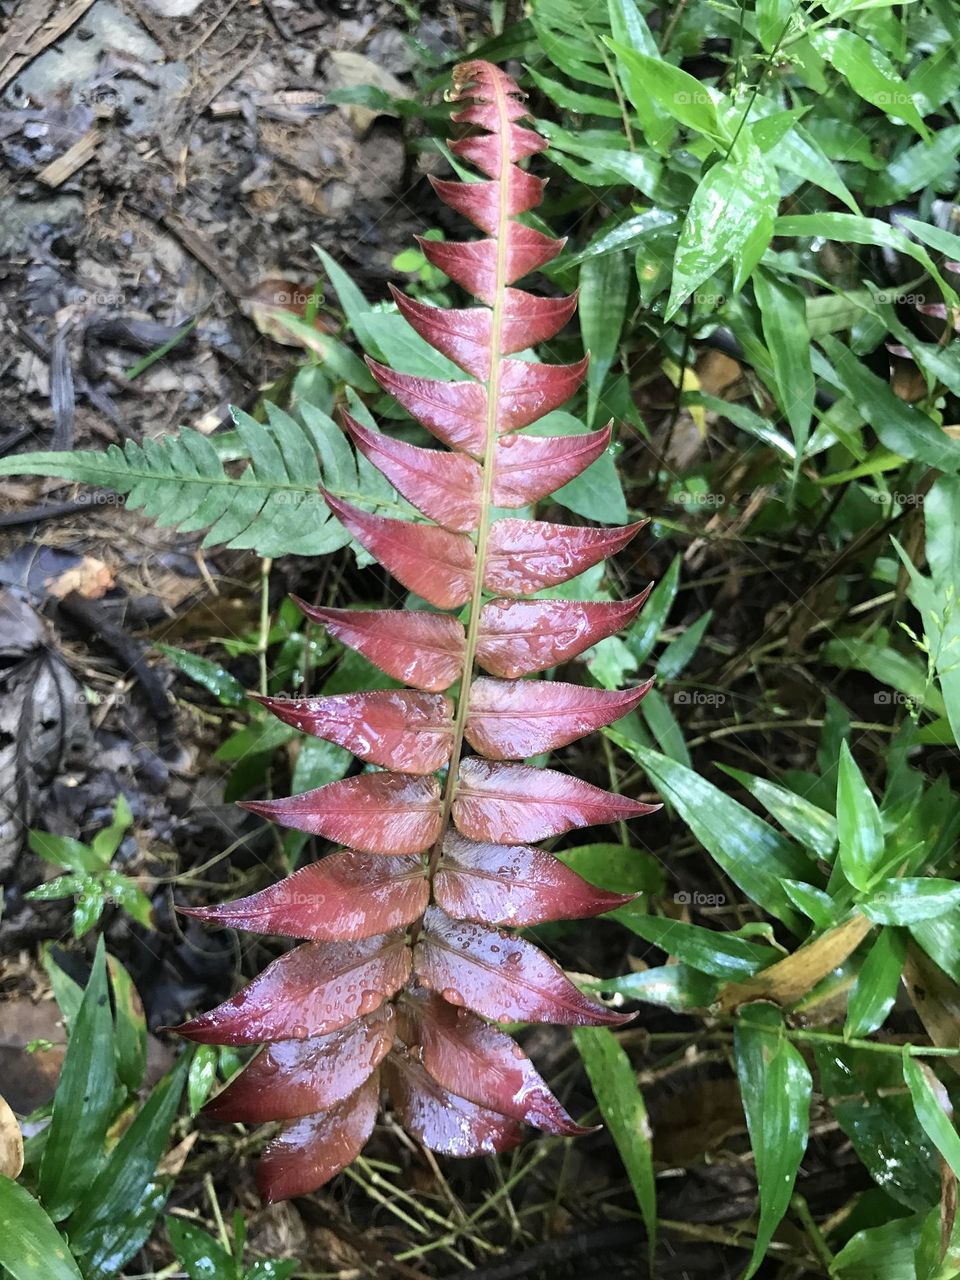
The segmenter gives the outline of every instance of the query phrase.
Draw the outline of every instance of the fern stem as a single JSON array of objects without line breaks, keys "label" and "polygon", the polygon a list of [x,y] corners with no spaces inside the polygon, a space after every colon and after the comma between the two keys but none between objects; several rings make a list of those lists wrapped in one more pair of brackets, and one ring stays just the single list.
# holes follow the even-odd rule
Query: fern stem
[{"label": "fern stem", "polygon": [[456,792],[477,649],[494,477],[501,371],[501,334],[506,286],[510,155],[509,134],[510,124],[504,92],[498,83],[497,100],[501,145],[497,231],[497,251],[491,327],[490,362],[487,380],[487,410],[482,468],[479,524],[477,532],[475,565],[465,643],[464,666],[454,725],[452,749],[442,804],[440,833],[430,855],[428,871],[432,894],[433,879],[440,858]]}]

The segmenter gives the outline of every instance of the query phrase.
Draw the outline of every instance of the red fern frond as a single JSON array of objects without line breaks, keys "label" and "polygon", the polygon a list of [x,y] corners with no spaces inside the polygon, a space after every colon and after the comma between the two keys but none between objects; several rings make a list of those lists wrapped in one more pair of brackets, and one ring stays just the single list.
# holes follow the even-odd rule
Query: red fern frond
[{"label": "red fern frond", "polygon": [[177,1029],[198,1042],[266,1047],[206,1108],[220,1120],[285,1122],[258,1166],[259,1187],[267,1201],[312,1191],[349,1163],[369,1139],[383,1085],[399,1118],[417,1140],[452,1156],[505,1151],[519,1142],[524,1124],[565,1136],[582,1133],[499,1023],[617,1024],[623,1018],[584,995],[544,953],[510,929],[613,910],[630,898],[595,888],[533,842],[580,827],[638,817],[652,808],[560,772],[518,763],[607,725],[636,707],[650,684],[622,692],[521,679],[574,657],[631,622],[646,596],[613,603],[515,599],[567,581],[627,545],[641,527],[595,528],[492,515],[493,508],[525,508],[579,475],[609,445],[610,427],[579,436],[527,437],[516,433],[564,403],[579,386],[588,364],[552,365],[509,357],[554,337],[575,313],[576,297],[540,297],[512,286],[559,254],[563,244],[514,220],[540,202],[543,182],[518,164],[547,146],[538,133],[518,123],[527,113],[517,84],[490,63],[470,62],[454,71],[455,121],[474,128],[451,149],[485,176],[474,183],[434,182],[438,196],[478,225],[485,238],[463,243],[421,241],[426,258],[480,301],[476,307],[444,310],[395,294],[397,307],[415,331],[469,375],[461,381],[425,380],[369,361],[374,378],[447,449],[422,449],[344,417],[353,444],[430,523],[374,516],[326,493],[326,502],[356,540],[405,586],[440,611],[468,608],[466,624],[444,613],[303,608],[305,614],[402,684],[406,689],[262,702],[285,723],[345,748],[376,769],[290,798],[246,804],[258,814],[345,847],[249,898],[189,913],[209,923],[302,939],[231,1000]]}]

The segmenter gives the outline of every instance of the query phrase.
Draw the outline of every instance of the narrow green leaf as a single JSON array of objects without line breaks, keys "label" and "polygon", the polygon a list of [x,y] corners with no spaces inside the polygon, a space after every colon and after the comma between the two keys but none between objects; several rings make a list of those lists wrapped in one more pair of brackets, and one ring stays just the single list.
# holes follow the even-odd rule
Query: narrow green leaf
[{"label": "narrow green leaf", "polygon": [[583,1060],[598,1104],[625,1166],[640,1208],[647,1231],[649,1257],[653,1256],[656,1239],[656,1191],[652,1157],[652,1136],[645,1104],[629,1059],[610,1030],[602,1027],[578,1027],[573,1030],[574,1041]]},{"label": "narrow green leaf", "polygon": [[906,934],[899,929],[883,928],[862,963],[849,999],[843,1035],[849,1039],[864,1038],[882,1027],[896,999],[906,953]]},{"label": "narrow green leaf", "polygon": [[836,849],[837,839],[836,821],[833,816],[803,797],[778,784],[721,763],[722,770],[742,784],[794,838],[820,858],[831,862]]},{"label": "narrow green leaf", "polygon": [[[615,40],[604,39],[617,56],[618,64],[626,68],[629,74],[624,86],[634,102],[634,93],[648,100],[652,96],[667,115],[690,129],[712,138],[723,138],[723,133],[718,118],[715,100],[722,96],[692,76],[657,56],[650,56]],[[662,136],[659,132],[647,140],[655,147],[661,143]]]},{"label": "narrow green leaf", "polygon": [[829,894],[802,881],[784,878],[781,883],[790,900],[811,920],[817,930],[826,930],[836,922],[836,910],[833,900]]},{"label": "narrow green leaf", "polygon": [[877,48],[862,37],[851,31],[839,27],[811,33],[810,40],[817,52],[840,72],[855,93],[892,119],[905,121],[926,140],[930,136],[907,85],[900,77],[891,61]]},{"label": "narrow green leaf", "polygon": [[796,1177],[807,1144],[812,1078],[802,1056],[786,1036],[782,1012],[770,1004],[751,1004],[742,1009],[734,1033],[734,1056],[757,1173],[760,1207],[757,1234],[753,1252],[743,1280],[748,1280],[759,1268],[774,1233],[789,1205]]},{"label": "narrow green leaf", "polygon": [[870,175],[864,192],[865,200],[874,206],[887,206],[895,203],[910,194],[933,184],[937,190],[955,190],[957,173],[957,156],[960,149],[960,125],[955,125],[938,131],[930,142],[920,142],[900,152],[882,171]]},{"label": "narrow green leaf", "polygon": [[[710,976],[730,981],[740,981],[751,976],[783,957],[779,951],[724,931],[711,929],[662,917],[644,916],[633,919],[628,926],[633,932],[690,967]],[[675,895],[682,899],[685,895]]]},{"label": "narrow green leaf", "polygon": [[960,883],[935,877],[904,877],[882,880],[873,887],[868,898],[857,905],[871,919],[879,923],[891,925],[912,925],[924,920],[934,919],[955,911],[960,901]]},{"label": "narrow green leaf", "polygon": [[807,328],[805,296],[797,286],[762,268],[758,268],[753,277],[754,291],[760,310],[764,339],[772,361],[776,377],[771,389],[790,426],[796,451],[796,469],[800,466],[807,444],[814,408],[815,384],[810,354],[810,336]]},{"label": "narrow green leaf", "polygon": [[205,1103],[216,1083],[218,1052],[214,1046],[201,1044],[196,1047],[190,1063],[187,1085],[190,1116],[195,1116]]},{"label": "narrow green leaf", "polygon": [[862,775],[853,758],[847,743],[843,742],[840,749],[837,798],[837,823],[840,865],[849,883],[862,892],[867,891],[883,862],[884,839],[880,815],[875,801]]},{"label": "narrow green leaf", "polygon": [[885,382],[866,367],[849,348],[833,337],[824,337],[820,343],[836,371],[839,387],[849,396],[885,446],[905,458],[919,460],[942,471],[953,472],[960,470],[960,443],[944,433],[941,427],[920,410],[900,399]]},{"label": "narrow green leaf", "polygon": [[28,845],[30,850],[54,865],[82,872],[97,872],[103,864],[94,851],[81,842],[71,838],[41,831],[29,831],[28,836]]},{"label": "narrow green leaf", "polygon": [[694,772],[658,753],[628,740],[614,730],[605,730],[606,734],[647,771],[654,788],[675,808],[697,838],[731,879],[755,902],[798,934],[804,932],[804,927],[781,883],[783,877],[803,880],[810,872],[810,861],[794,844],[761,819]]},{"label": "narrow green leaf", "polygon": [[682,557],[678,554],[671,563],[668,570],[654,587],[647,601],[625,636],[625,642],[638,663],[643,663],[651,653],[664,626],[677,594]]},{"label": "narrow green leaf", "polygon": [[242,705],[246,698],[246,694],[242,684],[220,664],[188,651],[158,643],[154,647],[168,658],[186,676],[215,697],[223,706],[236,707]]},{"label": "narrow green leaf", "polygon": [[143,1008],[139,995],[128,972],[117,958],[109,955],[107,962],[116,1010],[115,1044],[118,1076],[130,1093],[139,1089],[143,1081],[146,1065],[147,1041],[147,1031]]},{"label": "narrow green leaf", "polygon": [[587,424],[594,425],[603,384],[617,354],[621,331],[625,317],[630,275],[629,261],[624,253],[591,258],[585,261],[580,270],[579,316],[584,348],[591,354],[587,377]]},{"label": "narrow green leaf", "polygon": [[588,989],[613,994],[682,1012],[695,1009],[707,1009],[716,999],[720,985],[719,981],[681,963],[652,967],[654,968],[588,984]]},{"label": "narrow green leaf", "polygon": [[563,83],[536,71],[533,66],[528,64],[526,68],[527,73],[540,90],[553,102],[565,111],[580,115],[593,115],[616,119],[621,118],[621,111],[612,90],[608,98],[571,89]]},{"label": "narrow green leaf", "polygon": [[[671,117],[662,112],[648,90],[645,78],[638,74],[635,66],[616,53],[617,71],[626,96],[633,106],[645,138],[658,150],[666,153],[675,132]],[[642,55],[660,60],[660,54],[655,40],[635,0],[608,0],[608,11],[612,36],[616,43]]]},{"label": "narrow green leaf", "polygon": [[129,1127],[125,1131],[97,1176],[91,1180],[88,1169],[84,1183],[86,1190],[70,1222],[71,1236],[80,1252],[89,1252],[96,1242],[102,1246],[101,1237],[110,1235],[116,1248],[125,1230],[125,1218],[136,1211],[155,1176],[156,1167],[166,1147],[186,1080],[191,1054],[184,1053],[173,1068],[154,1088]]},{"label": "narrow green leaf", "polygon": [[106,978],[104,941],[101,936],[98,942],[91,974],[73,1025],[54,1100],[52,1116],[40,1168],[39,1189],[47,1211],[56,1221],[64,1218],[74,1207],[102,1160],[105,1135],[110,1120],[115,1074],[112,1033],[113,1029]]},{"label": "narrow green leaf", "polygon": [[694,622],[684,629],[681,634],[664,648],[656,664],[657,675],[664,680],[674,680],[680,675],[692,659],[713,617],[713,609],[707,611]]},{"label": "narrow green leaf", "polygon": [[668,702],[654,687],[647,693],[640,706],[641,714],[658,745],[665,755],[687,767],[691,767],[691,760],[684,738],[682,728],[673,713]]},{"label": "narrow green leaf", "polygon": [[960,1178],[960,1136],[950,1118],[952,1107],[948,1093],[931,1068],[910,1055],[909,1046],[905,1046],[903,1054],[903,1071],[920,1125],[951,1169],[955,1177]]},{"label": "narrow green leaf", "polygon": [[[925,249],[902,230],[878,219],[837,212],[824,212],[813,214],[794,214],[777,217],[774,234],[779,237],[821,237],[844,243],[852,243],[893,249],[915,260],[931,273],[949,299],[957,301],[957,294],[944,278]],[[903,218],[900,225],[913,232],[924,244],[932,241],[929,233],[935,230],[926,224],[917,223],[923,230],[923,235],[916,231],[912,219]]]},{"label": "narrow green leaf", "polygon": [[65,1242],[49,1217],[33,1197],[22,1186],[0,1173],[0,1221],[4,1225],[0,1235],[0,1267],[5,1268],[12,1280],[84,1280]]}]

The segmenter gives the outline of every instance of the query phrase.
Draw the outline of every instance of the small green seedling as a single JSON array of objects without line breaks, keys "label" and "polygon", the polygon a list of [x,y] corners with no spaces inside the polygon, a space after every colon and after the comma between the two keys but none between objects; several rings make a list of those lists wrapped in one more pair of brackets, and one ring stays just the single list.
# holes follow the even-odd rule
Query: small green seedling
[{"label": "small green seedling", "polygon": [[148,897],[130,878],[113,869],[110,864],[125,835],[132,825],[133,817],[125,797],[121,794],[117,799],[111,824],[99,832],[88,845],[72,838],[34,830],[29,832],[28,843],[31,850],[46,861],[64,869],[63,873],[26,894],[27,899],[46,901],[74,897],[73,934],[79,939],[97,923],[107,905],[113,902],[145,928],[154,928],[152,907]]}]

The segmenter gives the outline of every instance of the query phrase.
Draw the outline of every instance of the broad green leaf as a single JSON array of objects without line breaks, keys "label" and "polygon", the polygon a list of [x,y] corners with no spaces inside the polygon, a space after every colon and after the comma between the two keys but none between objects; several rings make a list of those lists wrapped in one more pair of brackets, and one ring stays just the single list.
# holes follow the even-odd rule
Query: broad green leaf
[{"label": "broad green leaf", "polygon": [[762,268],[758,268],[753,277],[755,295],[760,309],[764,339],[772,361],[776,377],[770,388],[791,428],[796,454],[796,468],[800,465],[806,448],[814,409],[815,384],[810,354],[810,336],[807,329],[805,296],[797,286]]},{"label": "broad green leaf", "polygon": [[926,140],[930,136],[907,85],[900,77],[891,61],[878,49],[862,37],[847,29],[831,28],[811,34],[810,39],[816,51],[839,71],[856,94],[894,120],[903,120]]},{"label": "broad green leaf", "polygon": [[774,1233],[789,1205],[795,1180],[807,1144],[812,1078],[802,1056],[786,1035],[782,1012],[771,1004],[760,1003],[747,1005],[739,1014],[734,1034],[734,1056],[755,1164],[759,1194],[759,1218],[754,1248],[743,1280],[753,1276],[761,1264]]},{"label": "broad green leaf", "polygon": [[871,919],[878,923],[890,925],[913,925],[921,921],[932,919],[954,912],[960,904],[960,883],[935,877],[904,877],[882,880],[873,887],[868,898],[857,905]]},{"label": "broad green leaf", "polygon": [[[751,256],[757,261],[771,239],[779,198],[779,186],[770,164],[753,144],[744,144],[742,153],[719,161],[705,173],[690,204],[679,238],[670,297],[663,317],[668,321],[687,298],[729,261],[738,265],[749,245]],[[762,242],[750,242],[755,232],[760,233]]]},{"label": "broad green leaf", "polygon": [[351,753],[333,743],[306,735],[300,742],[291,782],[291,793],[298,794],[343,778],[354,761]]},{"label": "broad green leaf", "polygon": [[647,1230],[649,1257],[653,1257],[656,1240],[656,1191],[652,1155],[652,1134],[644,1101],[631,1063],[612,1032],[605,1027],[578,1027],[573,1030],[574,1041],[584,1063],[597,1103],[626,1169]]},{"label": "broad green leaf", "polygon": [[167,1232],[178,1261],[185,1271],[190,1280],[239,1280],[236,1262],[226,1250],[205,1231],[181,1218],[171,1216],[166,1219]]},{"label": "broad green leaf", "polygon": [[0,1264],[13,1280],[84,1280],[64,1240],[47,1214],[25,1188],[0,1173],[0,1222],[3,1226],[0,1236]]},{"label": "broad green leaf", "polygon": [[839,1280],[918,1280],[915,1257],[923,1226],[929,1216],[929,1207],[924,1212],[902,1218],[896,1218],[879,1226],[868,1227],[854,1234],[833,1259],[831,1274]]},{"label": "broad green leaf", "polygon": [[780,952],[768,946],[763,946],[722,930],[716,930],[662,917],[645,916],[632,919],[628,926],[633,932],[690,967],[710,976],[730,981],[738,981],[752,976],[762,969],[783,958]]},{"label": "broad green leaf", "polygon": [[910,927],[910,933],[926,954],[956,983],[960,986],[960,912],[951,914],[919,922]]},{"label": "broad green leaf", "polygon": [[903,1073],[920,1124],[930,1140],[940,1153],[956,1177],[960,1178],[960,1137],[951,1119],[952,1106],[945,1088],[930,1068],[910,1055],[909,1046],[905,1046],[903,1054]]},{"label": "broad green leaf", "polygon": [[960,469],[960,443],[944,433],[943,429],[920,410],[900,399],[885,382],[866,367],[849,348],[833,337],[823,337],[820,342],[837,375],[837,386],[849,396],[885,446],[905,458],[919,460],[942,471],[955,472]]},{"label": "broad green leaf", "polygon": [[647,772],[654,787],[678,812],[695,836],[732,880],[756,903],[797,933],[804,933],[804,927],[781,883],[781,878],[804,879],[809,873],[810,861],[795,845],[754,814],[694,772],[658,753],[628,740],[614,730],[605,730],[606,734]]},{"label": "broad green leaf", "polygon": [[588,989],[621,995],[627,998],[668,1008],[677,1012],[695,1009],[707,1009],[717,998],[720,982],[682,963],[653,967],[653,968],[588,984]]},{"label": "broad green leaf", "polygon": [[143,1008],[139,995],[128,972],[117,958],[109,955],[107,962],[116,1011],[115,1044],[118,1076],[129,1092],[135,1092],[142,1084],[146,1067],[147,1031]]},{"label": "broad green leaf", "polygon": [[836,822],[833,816],[803,797],[778,784],[723,764],[721,768],[743,785],[796,840],[824,860],[831,861],[836,849],[837,837]]},{"label": "broad green leaf", "polygon": [[918,1123],[911,1100],[904,1091],[900,1058],[833,1043],[814,1048],[821,1092],[844,1134],[850,1139],[858,1155],[877,1185],[899,1202],[912,1209],[927,1209],[938,1200],[939,1189],[935,1154]]},{"label": "broad green leaf", "polygon": [[839,863],[849,883],[862,892],[868,890],[882,865],[884,853],[884,839],[880,815],[875,801],[845,741],[841,746],[839,764],[837,798],[837,825],[839,849]]},{"label": "broad green leaf", "polygon": [[621,331],[625,317],[630,275],[630,268],[626,254],[621,253],[586,259],[580,270],[579,316],[584,347],[590,354],[587,378],[587,424],[594,425],[601,391],[608,372],[616,359]]},{"label": "broad green leaf", "polygon": [[[615,40],[604,39],[617,56],[618,64],[627,69],[629,76],[623,87],[630,93],[638,93],[648,101],[651,96],[667,115],[690,129],[716,140],[724,136],[718,117],[715,102],[721,96],[687,73],[657,56],[650,56]],[[661,140],[660,133],[647,139],[655,148]]]},{"label": "broad green leaf", "polygon": [[184,1052],[173,1068],[153,1089],[131,1124],[125,1131],[96,1177],[85,1179],[86,1191],[70,1221],[71,1237],[79,1253],[88,1253],[109,1241],[110,1248],[121,1248],[128,1218],[135,1219],[137,1209],[154,1180],[156,1168],[166,1147],[186,1080],[191,1055]]},{"label": "broad green leaf", "polygon": [[104,942],[101,936],[98,942],[94,962],[79,1010],[74,1021],[53,1104],[52,1116],[40,1168],[39,1189],[45,1208],[56,1221],[64,1218],[74,1208],[101,1162],[106,1131],[110,1121],[115,1075],[112,1020],[106,978]]},{"label": "broad green leaf", "polygon": [[853,1039],[866,1037],[882,1026],[894,1004],[899,986],[906,952],[906,935],[901,929],[883,928],[862,963],[849,999],[843,1036]]}]

